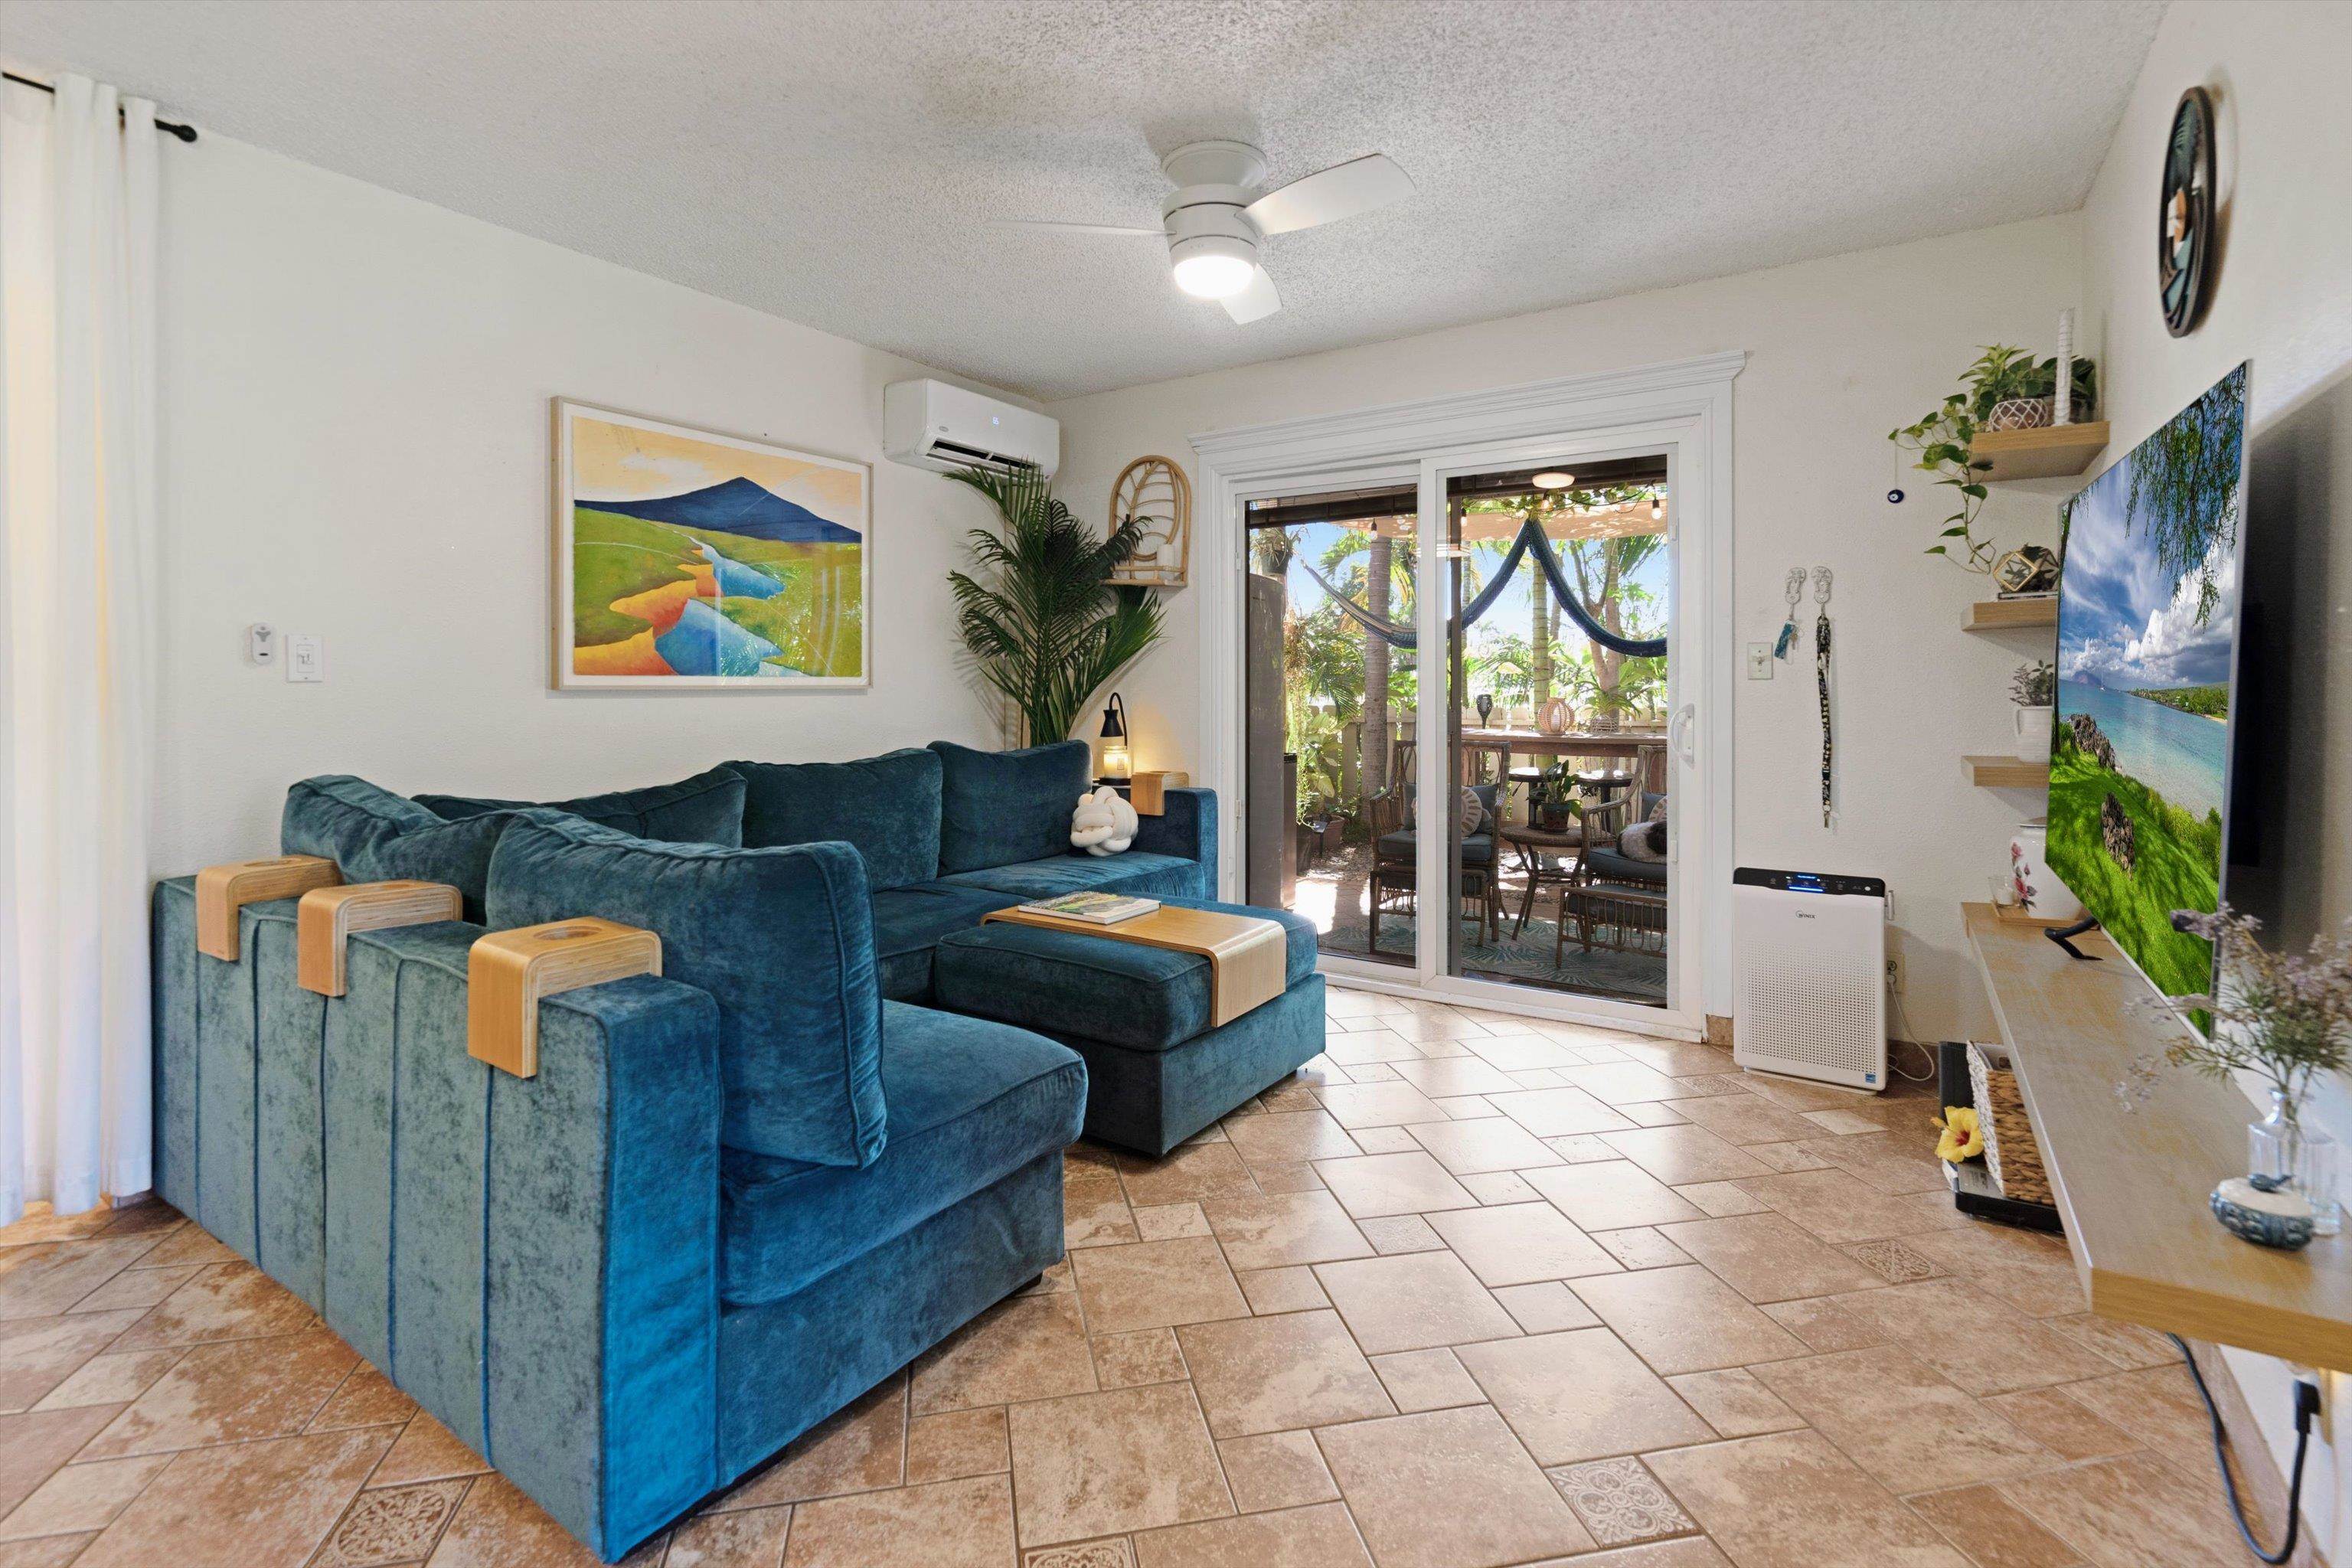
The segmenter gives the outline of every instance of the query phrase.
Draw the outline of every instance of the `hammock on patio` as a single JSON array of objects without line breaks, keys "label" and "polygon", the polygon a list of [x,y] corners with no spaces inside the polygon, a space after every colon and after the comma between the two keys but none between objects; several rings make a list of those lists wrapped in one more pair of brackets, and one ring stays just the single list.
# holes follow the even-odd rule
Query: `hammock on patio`
[{"label": "hammock on patio", "polygon": [[[1633,657],[1659,657],[1668,652],[1667,638],[1630,638],[1610,630],[1592,617],[1570,586],[1555,550],[1535,518],[1526,519],[1492,580],[1462,610],[1462,623],[1465,627],[1477,622],[1508,586],[1524,557],[1531,553],[1552,588],[1558,603],[1592,641],[1617,653]],[[1302,555],[1296,560],[1347,616],[1393,647],[1413,649],[1418,644],[1412,628],[1384,620],[1352,601]]]}]

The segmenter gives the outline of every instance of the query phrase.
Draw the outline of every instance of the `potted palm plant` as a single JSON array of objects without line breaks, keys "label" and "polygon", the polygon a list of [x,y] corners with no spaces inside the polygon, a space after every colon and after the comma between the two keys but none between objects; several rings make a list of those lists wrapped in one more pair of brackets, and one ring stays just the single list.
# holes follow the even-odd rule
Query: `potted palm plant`
[{"label": "potted palm plant", "polygon": [[973,529],[969,534],[976,574],[952,571],[948,577],[958,605],[959,630],[981,678],[1009,700],[1019,721],[1018,744],[1042,744],[1067,738],[1097,692],[1161,636],[1163,609],[1149,587],[1108,585],[1108,579],[1142,544],[1146,522],[1129,516],[1105,539],[1077,519],[1065,503],[1052,496],[1045,476],[1027,467],[1001,471],[973,468],[948,476],[987,497],[1000,514],[1001,531]]}]

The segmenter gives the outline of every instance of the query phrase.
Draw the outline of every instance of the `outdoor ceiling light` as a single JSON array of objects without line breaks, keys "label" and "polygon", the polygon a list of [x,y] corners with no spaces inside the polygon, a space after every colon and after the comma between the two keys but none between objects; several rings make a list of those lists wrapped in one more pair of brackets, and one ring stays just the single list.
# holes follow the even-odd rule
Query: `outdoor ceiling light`
[{"label": "outdoor ceiling light", "polygon": [[1575,476],[1570,473],[1557,470],[1539,472],[1533,475],[1530,481],[1537,489],[1548,490],[1565,489],[1574,482]]}]

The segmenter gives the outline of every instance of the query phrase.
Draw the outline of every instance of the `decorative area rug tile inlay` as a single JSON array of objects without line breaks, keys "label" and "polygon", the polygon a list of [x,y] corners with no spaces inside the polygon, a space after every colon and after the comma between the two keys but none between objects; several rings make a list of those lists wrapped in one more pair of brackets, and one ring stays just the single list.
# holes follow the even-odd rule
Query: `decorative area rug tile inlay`
[{"label": "decorative area rug tile inlay", "polygon": [[[2164,1341],[2088,1315],[2063,1242],[1956,1216],[1932,1157],[1931,1101],[1909,1087],[1879,1100],[1738,1073],[1724,1050],[1334,990],[1327,1055],[1163,1161],[1073,1147],[1066,1182],[1069,1258],[625,1561],[673,1568],[1493,1568],[1567,1559],[1596,1568],[1992,1568],[2149,1563],[2233,1568],[2242,1558],[2209,1463],[2202,1411]],[[0,1233],[0,1568],[583,1568],[594,1560],[278,1287],[165,1206],[32,1216]]]}]

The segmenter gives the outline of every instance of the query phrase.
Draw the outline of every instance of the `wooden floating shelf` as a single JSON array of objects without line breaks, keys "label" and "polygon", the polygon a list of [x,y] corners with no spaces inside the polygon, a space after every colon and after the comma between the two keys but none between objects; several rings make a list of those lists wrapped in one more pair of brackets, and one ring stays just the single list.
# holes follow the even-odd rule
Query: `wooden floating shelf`
[{"label": "wooden floating shelf", "polygon": [[1969,755],[1962,759],[1975,785],[1989,788],[2045,788],[2051,773],[2047,763],[2023,762],[2013,756],[1991,755]]},{"label": "wooden floating shelf", "polygon": [[2352,1237],[2318,1238],[2298,1253],[2268,1249],[2238,1240],[2210,1217],[2206,1196],[2220,1179],[2244,1173],[2252,1106],[2234,1086],[2161,1068],[2149,1097],[2127,1110],[2116,1093],[2135,1060],[2162,1054],[2175,1027],[2135,1004],[2153,992],[2102,934],[2077,940],[2105,962],[2073,961],[2032,925],[1999,921],[1987,904],[1963,906],[1969,940],[2013,1066],[2092,1310],[2099,1315],[2332,1370],[2352,1371]]},{"label": "wooden floating shelf", "polygon": [[1988,482],[2073,476],[2084,472],[2097,454],[2109,443],[2108,423],[2102,421],[2021,430],[1980,432],[1969,446],[1973,460],[1991,462],[1990,469],[1977,471],[1979,479]]},{"label": "wooden floating shelf", "polygon": [[2058,619],[2057,598],[2053,596],[1981,601],[1974,603],[1963,629],[1971,632],[2054,627]]}]

